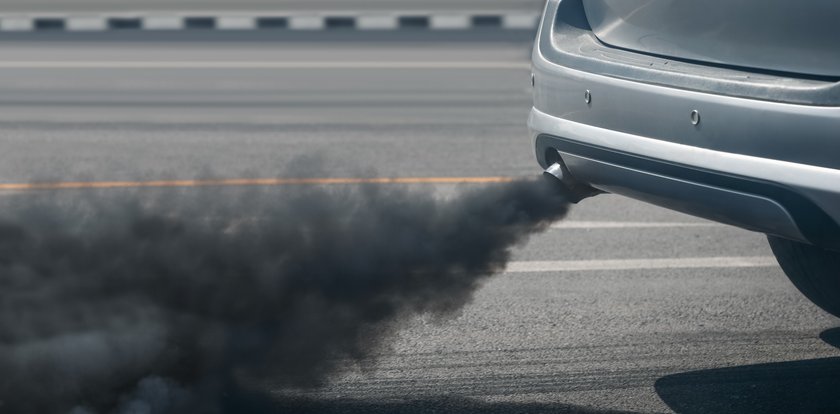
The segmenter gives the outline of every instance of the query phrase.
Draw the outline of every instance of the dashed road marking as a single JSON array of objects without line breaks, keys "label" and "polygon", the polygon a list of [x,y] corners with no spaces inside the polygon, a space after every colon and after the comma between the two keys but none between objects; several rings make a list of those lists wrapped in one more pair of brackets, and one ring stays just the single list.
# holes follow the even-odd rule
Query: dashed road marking
[{"label": "dashed road marking", "polygon": [[644,270],[667,269],[706,268],[740,268],[773,267],[778,266],[776,259],[771,256],[747,256],[743,257],[719,257],[685,258],[628,259],[592,260],[529,261],[510,262],[505,272],[510,273],[555,272],[608,270]]},{"label": "dashed road marking", "polygon": [[726,225],[713,222],[632,222],[610,221],[562,221],[551,225],[551,229],[611,229],[656,228],[699,228],[722,227]]},{"label": "dashed road marking", "polygon": [[[0,32],[5,31],[91,31],[106,32],[112,30],[159,30],[174,31],[199,29],[206,30],[233,30],[250,31],[267,29],[302,30],[413,30],[417,29],[432,30],[486,30],[490,29],[505,30],[534,30],[539,26],[540,12],[502,11],[488,13],[458,12],[444,13],[422,12],[314,12],[294,13],[272,12],[257,13],[241,12],[194,12],[166,13],[147,11],[138,11],[129,13],[49,13],[45,14],[13,13],[0,13]],[[130,25],[115,25],[110,23],[118,20],[123,21],[132,20]],[[283,21],[283,24],[259,24],[264,20]]]}]

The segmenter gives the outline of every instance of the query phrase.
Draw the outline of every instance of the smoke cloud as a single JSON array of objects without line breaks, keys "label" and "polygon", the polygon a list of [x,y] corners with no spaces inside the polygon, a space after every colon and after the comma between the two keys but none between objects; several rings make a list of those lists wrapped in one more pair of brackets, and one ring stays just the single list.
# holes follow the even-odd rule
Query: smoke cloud
[{"label": "smoke cloud", "polygon": [[419,314],[445,315],[464,306],[485,278],[504,270],[511,248],[566,214],[568,202],[548,180],[527,180],[472,189],[446,199],[427,192],[376,185],[280,188],[163,190],[88,192],[18,195],[0,214],[0,413],[129,413],[236,412],[236,396],[262,379],[291,388],[317,387],[348,364],[361,363],[382,347],[404,319]]}]

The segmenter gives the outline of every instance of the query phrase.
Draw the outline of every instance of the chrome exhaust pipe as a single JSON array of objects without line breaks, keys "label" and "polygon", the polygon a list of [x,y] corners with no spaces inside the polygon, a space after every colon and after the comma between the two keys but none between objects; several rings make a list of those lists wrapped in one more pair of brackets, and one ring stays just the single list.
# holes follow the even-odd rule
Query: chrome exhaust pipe
[{"label": "chrome exhaust pipe", "polygon": [[588,185],[575,180],[563,162],[561,158],[558,157],[556,162],[550,165],[543,173],[543,177],[557,186],[558,190],[566,195],[571,203],[577,204],[584,199],[603,193],[603,191],[594,188]]}]

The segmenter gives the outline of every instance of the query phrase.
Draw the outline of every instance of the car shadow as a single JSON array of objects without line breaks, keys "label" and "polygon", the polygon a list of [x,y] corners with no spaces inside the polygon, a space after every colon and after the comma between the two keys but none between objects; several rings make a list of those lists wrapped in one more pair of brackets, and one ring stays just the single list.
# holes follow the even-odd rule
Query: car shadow
[{"label": "car shadow", "polygon": [[[680,413],[707,413],[800,412],[840,412],[840,357],[750,365],[688,372],[665,376],[655,381],[655,389],[660,398],[673,410]],[[832,328],[821,333],[819,338],[836,347],[840,347],[840,328]]]},{"label": "car shadow", "polygon": [[627,411],[599,410],[573,405],[554,403],[487,402],[461,397],[439,397],[394,401],[365,400],[361,399],[332,399],[326,400],[311,398],[271,398],[265,395],[239,395],[225,400],[222,405],[222,412],[245,412],[253,414],[285,413],[292,414],[374,414],[379,413],[412,414],[446,413],[475,414],[609,414],[632,413]]}]

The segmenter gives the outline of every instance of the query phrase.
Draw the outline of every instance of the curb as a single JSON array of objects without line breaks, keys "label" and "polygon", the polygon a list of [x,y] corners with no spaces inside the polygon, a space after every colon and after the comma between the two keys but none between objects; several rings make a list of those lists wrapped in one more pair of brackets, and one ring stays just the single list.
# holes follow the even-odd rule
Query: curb
[{"label": "curb", "polygon": [[483,30],[487,29],[508,30],[536,30],[540,13],[515,12],[475,13],[355,13],[351,12],[309,13],[260,13],[256,14],[238,13],[192,13],[162,14],[150,12],[86,15],[62,15],[58,14],[40,15],[0,15],[0,32],[64,32],[143,31],[189,30],[238,31],[267,30],[425,30]]}]

